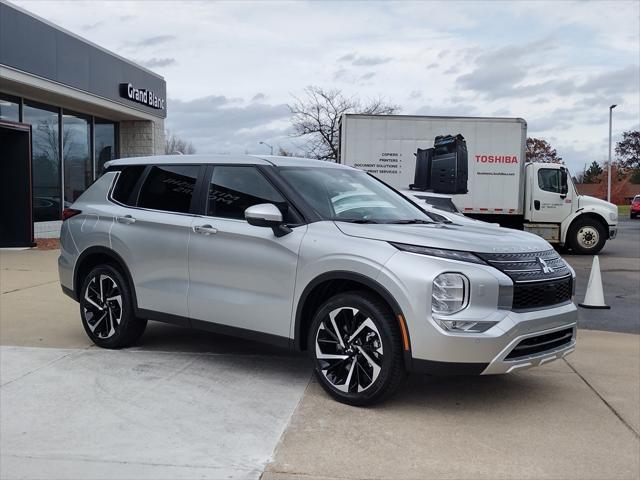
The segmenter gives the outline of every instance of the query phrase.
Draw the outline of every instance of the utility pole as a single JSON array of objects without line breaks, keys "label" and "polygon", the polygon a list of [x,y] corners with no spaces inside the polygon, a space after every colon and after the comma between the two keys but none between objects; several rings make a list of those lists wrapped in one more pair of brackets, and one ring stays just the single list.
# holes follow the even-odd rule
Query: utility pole
[{"label": "utility pole", "polygon": [[609,107],[609,136],[608,159],[608,164],[607,187],[607,201],[611,203],[611,173],[612,151],[611,153],[612,147],[612,113],[613,109],[618,105],[614,104]]}]

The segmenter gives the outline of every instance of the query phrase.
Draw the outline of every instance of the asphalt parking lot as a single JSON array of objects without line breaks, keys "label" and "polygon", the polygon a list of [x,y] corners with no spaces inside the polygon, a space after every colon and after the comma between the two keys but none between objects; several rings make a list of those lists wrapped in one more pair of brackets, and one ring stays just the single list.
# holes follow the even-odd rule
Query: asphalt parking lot
[{"label": "asphalt parking lot", "polygon": [[[619,238],[607,245],[600,256],[606,299],[612,310],[581,310],[577,351],[565,360],[508,376],[439,378],[413,375],[395,398],[375,408],[359,409],[332,402],[313,380],[307,358],[259,344],[151,322],[139,346],[121,351],[107,351],[91,346],[80,324],[77,304],[61,294],[55,267],[57,251],[1,251],[0,259],[0,478],[261,478],[267,479],[510,478],[638,479],[640,475],[640,351],[638,286],[640,282],[640,222],[622,221]],[[578,275],[577,298],[582,300],[592,259],[568,255]]]}]

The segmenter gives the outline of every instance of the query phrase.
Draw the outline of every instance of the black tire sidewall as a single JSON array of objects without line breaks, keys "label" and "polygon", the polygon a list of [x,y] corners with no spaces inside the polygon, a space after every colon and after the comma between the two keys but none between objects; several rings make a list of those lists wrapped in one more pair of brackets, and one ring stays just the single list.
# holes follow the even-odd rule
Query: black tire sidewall
[{"label": "black tire sidewall", "polygon": [[[332,297],[320,307],[314,316],[308,333],[307,346],[314,368],[314,372],[318,381],[325,391],[338,401],[352,405],[359,406],[369,405],[384,397],[389,386],[392,381],[392,370],[398,367],[397,362],[402,363],[402,348],[398,340],[398,333],[392,330],[397,327],[393,324],[394,318],[393,313],[382,305],[380,301],[371,296],[348,292]],[[320,370],[318,361],[315,355],[316,334],[323,319],[328,318],[329,312],[342,307],[353,307],[365,313],[375,324],[380,334],[384,355],[380,374],[372,386],[359,393],[347,393],[337,390],[324,376]]]},{"label": "black tire sidewall", "polygon": [[[93,268],[83,280],[80,296],[80,311],[82,324],[89,338],[97,345],[104,348],[116,349],[124,347],[130,342],[132,330],[137,329],[135,324],[138,320],[135,316],[133,308],[131,293],[128,283],[120,271],[110,265],[106,264]],[[122,299],[122,318],[118,329],[112,337],[106,339],[96,336],[89,328],[85,319],[83,304],[86,290],[91,279],[100,274],[106,274],[115,280],[119,288]]]},{"label": "black tire sidewall", "polygon": [[[595,220],[583,219],[585,220],[577,220],[575,224],[572,227],[570,233],[570,241],[572,250],[577,253],[582,254],[597,254],[604,246],[607,239],[605,230],[599,222]],[[597,230],[599,234],[599,240],[595,247],[588,249],[586,249],[580,246],[577,237],[579,230],[587,225]]]}]

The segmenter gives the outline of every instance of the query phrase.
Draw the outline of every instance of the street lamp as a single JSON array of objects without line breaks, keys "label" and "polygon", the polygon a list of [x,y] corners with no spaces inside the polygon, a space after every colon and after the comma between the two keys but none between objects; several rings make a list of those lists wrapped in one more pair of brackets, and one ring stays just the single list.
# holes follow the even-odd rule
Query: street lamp
[{"label": "street lamp", "polygon": [[261,141],[258,143],[267,146],[269,149],[270,147],[270,155],[273,156],[273,146],[265,142]]},{"label": "street lamp", "polygon": [[618,105],[614,104],[609,107],[609,135],[608,158],[608,165],[607,188],[607,201],[611,203],[611,162],[612,134],[612,113],[613,109]]}]

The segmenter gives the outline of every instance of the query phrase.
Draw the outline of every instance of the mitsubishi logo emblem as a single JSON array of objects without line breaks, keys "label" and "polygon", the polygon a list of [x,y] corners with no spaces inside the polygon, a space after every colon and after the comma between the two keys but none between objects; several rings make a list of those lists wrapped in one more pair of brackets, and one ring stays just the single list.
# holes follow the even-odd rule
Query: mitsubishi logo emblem
[{"label": "mitsubishi logo emblem", "polygon": [[546,261],[540,257],[537,257],[537,260],[540,265],[543,274],[547,274],[555,272],[554,271],[554,269],[548,265]]}]

